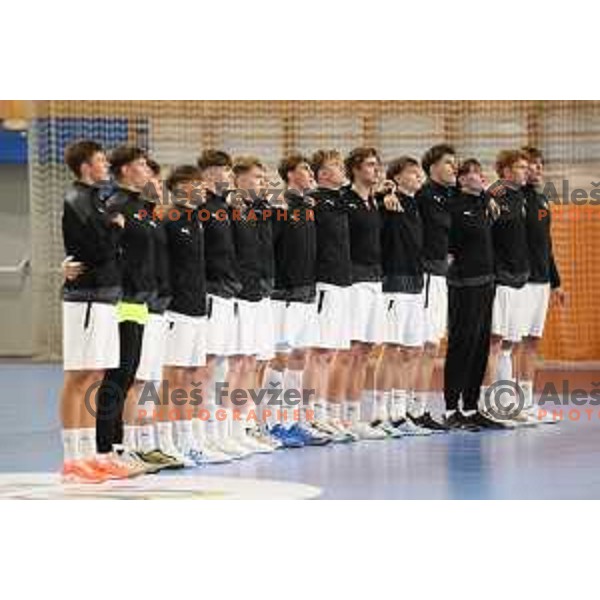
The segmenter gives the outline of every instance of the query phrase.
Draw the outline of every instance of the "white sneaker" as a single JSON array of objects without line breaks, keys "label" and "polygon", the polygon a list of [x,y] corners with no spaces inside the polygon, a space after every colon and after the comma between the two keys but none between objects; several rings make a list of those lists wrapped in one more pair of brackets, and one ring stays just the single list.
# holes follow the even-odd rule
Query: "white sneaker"
[{"label": "white sneaker", "polygon": [[382,440],[388,437],[386,433],[382,430],[374,427],[369,423],[365,422],[357,422],[359,423],[352,424],[350,430],[358,436],[362,440]]},{"label": "white sneaker", "polygon": [[246,434],[241,434],[243,435],[234,437],[235,441],[239,443],[243,447],[247,448],[249,450],[253,453],[271,453],[275,450],[271,446],[261,442],[256,438],[250,435]]},{"label": "white sneaker", "polygon": [[232,461],[232,459],[229,455],[222,452],[216,449],[207,443],[203,443],[203,444],[199,446],[199,456],[200,454],[199,462],[202,464],[222,464],[227,463]]},{"label": "white sneaker", "polygon": [[252,451],[241,445],[232,437],[228,437],[223,439],[215,440],[214,441],[215,448],[219,451],[228,455],[233,459],[242,459],[254,453]]},{"label": "white sneaker", "polygon": [[278,440],[264,432],[258,427],[255,427],[248,430],[248,435],[259,441],[260,443],[265,444],[273,450],[281,449],[284,445]]},{"label": "white sneaker", "polygon": [[375,428],[382,430],[386,435],[391,438],[398,438],[403,437],[403,433],[392,425],[389,421],[382,421],[375,426]]},{"label": "white sneaker", "polygon": [[528,411],[524,410],[513,416],[511,416],[510,421],[516,425],[516,426],[533,427],[539,424],[539,422],[536,417],[531,414]]},{"label": "white sneaker", "polygon": [[344,422],[339,419],[332,419],[326,423],[334,432],[334,442],[338,441],[343,443],[350,442],[355,442],[360,440],[360,437],[347,426]]},{"label": "white sneaker", "polygon": [[420,427],[413,422],[410,418],[406,418],[401,421],[396,427],[397,430],[401,432],[402,435],[413,436],[425,436],[432,435],[432,431],[426,428]]},{"label": "white sneaker", "polygon": [[[531,419],[532,420],[539,424],[556,424],[560,422],[560,419],[555,419],[552,413],[552,409],[546,409],[541,407],[537,405],[534,405],[527,410],[527,411]],[[546,414],[541,415],[544,410]]]}]

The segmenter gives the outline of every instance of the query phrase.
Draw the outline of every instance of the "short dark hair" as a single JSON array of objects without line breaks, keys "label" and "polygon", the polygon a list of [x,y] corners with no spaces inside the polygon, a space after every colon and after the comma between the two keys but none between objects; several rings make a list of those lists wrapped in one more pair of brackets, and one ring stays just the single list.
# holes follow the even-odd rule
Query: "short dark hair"
[{"label": "short dark hair", "polygon": [[544,157],[542,151],[537,148],[533,146],[523,146],[520,151],[524,152],[527,156],[529,161],[540,159],[543,164],[544,162]]},{"label": "short dark hair", "polygon": [[226,167],[224,166],[232,167],[232,159],[230,155],[224,151],[213,149],[205,149],[197,159],[197,165],[200,170],[204,170],[211,167]]},{"label": "short dark hair", "polygon": [[139,147],[135,146],[122,145],[113,150],[109,158],[110,166],[110,170],[114,177],[118,179],[121,175],[121,171],[122,167],[131,163],[141,158],[147,158],[147,154],[145,150]]},{"label": "short dark hair", "polygon": [[373,147],[359,147],[353,149],[344,160],[344,164],[347,176],[350,181],[354,180],[353,170],[361,166],[364,161],[368,158],[374,157],[379,160],[379,156],[376,149]]},{"label": "short dark hair", "polygon": [[66,149],[65,148],[64,159],[66,164],[76,177],[81,177],[81,167],[85,162],[90,162],[96,153],[104,152],[102,145],[95,141],[87,139],[74,142],[68,145]]},{"label": "short dark hair", "polygon": [[160,175],[161,171],[161,167],[159,163],[155,160],[151,158],[147,158],[147,164],[150,169],[154,175],[158,177]]},{"label": "short dark hair", "polygon": [[503,177],[504,169],[511,168],[514,164],[520,160],[530,161],[528,156],[523,150],[503,150],[498,155],[496,159],[495,167],[497,175],[501,178]]},{"label": "short dark hair", "polygon": [[470,158],[463,161],[459,166],[457,170],[457,179],[470,173],[472,169],[477,168],[481,170],[482,166],[478,160],[474,158]]},{"label": "short dark hair", "polygon": [[316,179],[318,175],[320,169],[329,161],[336,160],[342,160],[342,155],[338,150],[334,149],[327,150],[317,150],[312,156],[310,161],[310,165]]},{"label": "short dark hair", "polygon": [[281,159],[281,160],[278,166],[278,173],[282,180],[286,183],[288,182],[288,176],[289,172],[297,168],[300,164],[304,163],[308,163],[308,159],[303,155],[299,153],[293,153]]},{"label": "short dark hair", "polygon": [[258,157],[249,155],[245,156],[236,157],[232,169],[235,176],[237,176],[248,172],[254,167],[264,170],[265,167]]},{"label": "short dark hair", "polygon": [[454,147],[448,144],[443,143],[441,144],[435,145],[427,150],[423,156],[421,161],[422,167],[426,174],[430,176],[430,167],[443,158],[444,155],[450,155],[455,156],[456,154]]},{"label": "short dark hair", "polygon": [[388,165],[386,172],[386,179],[390,180],[394,180],[395,177],[404,171],[407,167],[412,166],[419,167],[419,162],[412,157],[408,156],[402,156],[391,161]]},{"label": "short dark hair", "polygon": [[192,181],[199,181],[201,178],[201,172],[199,168],[193,165],[182,165],[174,168],[169,175],[166,181],[167,188],[171,193],[176,189],[179,184]]}]

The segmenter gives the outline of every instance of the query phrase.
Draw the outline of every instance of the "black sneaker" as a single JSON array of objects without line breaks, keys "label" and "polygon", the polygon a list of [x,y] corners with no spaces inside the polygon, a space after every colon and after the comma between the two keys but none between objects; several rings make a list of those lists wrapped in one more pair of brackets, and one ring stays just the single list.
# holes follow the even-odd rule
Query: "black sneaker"
[{"label": "black sneaker", "polygon": [[434,433],[448,433],[451,429],[445,424],[437,421],[433,418],[429,412],[425,412],[422,416],[412,420],[418,426],[426,428],[430,430]]},{"label": "black sneaker", "polygon": [[465,417],[469,422],[478,427],[484,429],[490,429],[501,430],[510,429],[512,424],[506,422],[506,423],[493,419],[486,415],[478,411],[469,417]]},{"label": "black sneaker", "polygon": [[444,419],[444,423],[449,430],[459,430],[463,431],[476,432],[480,430],[480,427],[471,422],[469,418],[464,416],[459,410],[455,410],[451,416]]}]

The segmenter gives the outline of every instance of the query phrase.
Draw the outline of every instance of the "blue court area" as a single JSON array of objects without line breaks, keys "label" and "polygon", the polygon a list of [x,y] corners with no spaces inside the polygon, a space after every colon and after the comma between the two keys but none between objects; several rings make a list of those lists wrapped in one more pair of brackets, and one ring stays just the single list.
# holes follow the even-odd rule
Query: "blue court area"
[{"label": "blue court area", "polygon": [[[509,431],[436,435],[426,438],[411,438],[282,451],[269,455],[254,456],[240,462],[156,476],[161,479],[176,478],[179,486],[185,477],[208,476],[243,479],[246,486],[266,480],[306,484],[320,489],[320,498],[329,499],[600,499],[600,412],[597,406],[579,407],[579,421],[567,420],[557,424]],[[58,396],[62,379],[59,365],[19,364],[0,364],[1,399],[0,406],[0,474],[29,472],[36,473],[57,471],[61,462],[61,444],[58,417]],[[591,418],[583,412],[592,408]],[[263,497],[269,497],[268,487]]]}]

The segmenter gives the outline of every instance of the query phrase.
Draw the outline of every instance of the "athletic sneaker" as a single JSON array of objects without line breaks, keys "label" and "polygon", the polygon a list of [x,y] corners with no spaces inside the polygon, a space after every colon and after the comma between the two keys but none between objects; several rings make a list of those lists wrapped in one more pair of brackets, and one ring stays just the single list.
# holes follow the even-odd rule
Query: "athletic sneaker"
[{"label": "athletic sneaker", "polygon": [[253,453],[257,453],[262,454],[271,453],[275,450],[271,446],[264,443],[260,441],[256,438],[245,433],[241,436],[235,436],[234,439],[241,445],[249,450]]},{"label": "athletic sneaker", "polygon": [[409,418],[404,418],[397,421],[393,421],[392,424],[394,428],[401,432],[402,435],[407,436],[428,436],[432,434],[432,431],[426,428],[417,425]]},{"label": "athletic sneaker", "polygon": [[464,417],[468,422],[481,429],[496,429],[501,430],[510,429],[514,429],[515,425],[510,421],[500,421],[484,413],[477,411],[475,414]]},{"label": "athletic sneaker", "polygon": [[361,440],[382,440],[388,437],[386,433],[382,430],[372,426],[370,423],[364,422],[360,422],[352,424],[351,431],[357,435]]},{"label": "athletic sneaker", "polygon": [[102,483],[108,480],[109,478],[105,471],[97,470],[90,461],[82,460],[74,460],[70,461],[65,461],[62,468],[61,475],[64,483]]},{"label": "athletic sneaker", "polygon": [[319,420],[315,420],[312,424],[313,428],[328,435],[333,443],[346,443],[356,441],[358,438],[344,427],[341,422],[337,424],[333,421],[328,422]]},{"label": "athletic sneaker", "polygon": [[451,416],[444,419],[444,422],[447,427],[452,430],[459,430],[464,431],[475,432],[480,431],[480,427],[470,422],[468,418],[464,416],[460,410],[455,410]]},{"label": "athletic sneaker", "polygon": [[213,442],[216,449],[221,452],[231,457],[232,459],[237,460],[247,457],[254,453],[253,451],[242,445],[233,437],[227,437],[227,438],[215,440]]},{"label": "athletic sneaker", "polygon": [[133,451],[126,450],[118,453],[119,460],[133,470],[137,469],[141,472],[138,474],[156,474],[160,469],[144,461]]},{"label": "athletic sneaker", "polygon": [[279,449],[283,447],[282,443],[267,432],[262,431],[259,427],[254,427],[248,430],[248,435],[256,439],[260,442],[269,446],[274,450]]},{"label": "athletic sneaker", "polygon": [[183,460],[185,468],[192,468],[201,466],[204,464],[202,460],[202,453],[195,449],[191,448],[183,455]]},{"label": "athletic sneaker", "polygon": [[290,431],[300,437],[306,446],[323,446],[331,442],[331,438],[325,434],[311,427],[306,423],[295,423],[290,429]]},{"label": "athletic sneaker", "polygon": [[279,424],[275,424],[270,430],[270,434],[274,436],[274,437],[281,442],[284,448],[300,448],[305,446],[303,439],[289,429],[286,428]]},{"label": "athletic sneaker", "polygon": [[510,419],[514,424],[516,426],[534,427],[538,425],[539,421],[532,415],[528,411],[523,410],[514,415]]},{"label": "athletic sneaker", "polygon": [[207,439],[202,442],[200,449],[203,464],[224,464],[232,461],[233,460],[231,456],[219,450],[211,441]]},{"label": "athletic sneaker", "polygon": [[109,479],[124,479],[137,476],[143,473],[140,469],[127,465],[119,460],[117,456],[112,453],[102,455],[102,458],[98,458],[90,459],[91,464],[99,471],[105,473]]},{"label": "athletic sneaker", "polygon": [[[555,424],[559,423],[560,419],[555,419],[552,414],[552,409],[545,409],[539,406],[535,405],[528,409],[528,413],[532,419],[538,424]],[[546,411],[546,415],[540,416],[541,411]]]},{"label": "athletic sneaker", "polygon": [[428,429],[434,433],[440,434],[449,432],[449,428],[443,423],[439,422],[433,418],[429,412],[425,412],[422,416],[413,419],[414,423],[421,427]]},{"label": "athletic sneaker", "polygon": [[141,459],[145,462],[158,467],[161,469],[180,469],[185,467],[184,463],[177,458],[167,454],[158,449],[156,449],[149,452],[140,452],[138,453]]},{"label": "athletic sneaker", "polygon": [[390,438],[398,438],[403,437],[403,433],[392,425],[390,421],[376,421],[371,423],[372,426],[381,430]]}]

